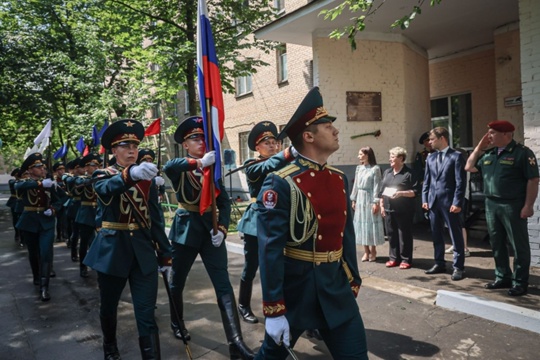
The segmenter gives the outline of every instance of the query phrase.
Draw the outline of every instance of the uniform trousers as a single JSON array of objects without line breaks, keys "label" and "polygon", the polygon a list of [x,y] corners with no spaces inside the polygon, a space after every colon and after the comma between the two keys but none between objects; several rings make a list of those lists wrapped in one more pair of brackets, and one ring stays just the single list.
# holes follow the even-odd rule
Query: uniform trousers
[{"label": "uniform trousers", "polygon": [[109,275],[98,271],[98,281],[100,292],[100,317],[117,319],[117,310],[120,298],[127,282],[129,281],[130,288],[133,305],[138,331],[140,337],[148,336],[154,333],[158,333],[158,327],[154,317],[158,286],[158,270],[152,271],[149,275],[144,275],[141,270],[135,257],[130,271],[128,278]]},{"label": "uniform trousers", "polygon": [[94,240],[96,233],[95,227],[79,223],[78,225],[80,238],[79,257],[81,265],[93,240]]},{"label": "uniform trousers", "polygon": [[30,232],[25,230],[21,230],[28,249],[29,259],[39,259],[40,263],[52,263],[53,257],[53,249],[55,229],[54,228],[43,230],[38,231],[40,232]]},{"label": "uniform trousers", "polygon": [[[524,199],[516,200],[495,200],[491,198],[485,198],[486,220],[495,262],[495,274],[497,279],[512,280],[514,285],[527,286],[529,281],[529,273],[531,254],[527,223],[527,219],[520,218],[520,213],[524,203]],[[508,240],[514,251],[513,274],[510,266],[509,255],[507,245]]]},{"label": "uniform trousers", "polygon": [[233,290],[229,278],[227,267],[228,262],[227,257],[227,250],[224,242],[218,247],[214,247],[209,239],[203,239],[199,248],[178,244],[173,242],[172,257],[172,282],[170,287],[173,296],[181,296],[186,283],[187,277],[196,258],[199,254],[210,278],[218,299],[227,294],[232,294]]},{"label": "uniform trousers", "polygon": [[252,235],[244,234],[244,255],[245,261],[241,279],[245,282],[251,282],[254,280],[257,270],[259,266],[258,247],[258,241],[257,237]]},{"label": "uniform trousers", "polygon": [[[356,312],[355,317],[334,329],[322,328],[318,329],[333,358],[341,360],[364,359],[368,359],[367,350],[367,345],[364,325],[360,314]],[[287,358],[288,353],[284,346],[276,344],[266,332],[264,341],[255,359],[274,360],[283,360]],[[292,348],[304,331],[304,329],[299,329],[290,327],[290,339],[291,346]]]}]

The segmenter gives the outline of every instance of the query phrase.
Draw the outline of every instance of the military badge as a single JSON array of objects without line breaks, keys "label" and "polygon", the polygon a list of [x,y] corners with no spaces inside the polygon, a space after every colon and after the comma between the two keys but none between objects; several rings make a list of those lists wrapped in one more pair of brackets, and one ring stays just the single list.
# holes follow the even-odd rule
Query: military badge
[{"label": "military badge", "polygon": [[528,159],[529,163],[531,166],[535,166],[536,165],[536,161],[534,157],[529,157]]},{"label": "military badge", "polygon": [[263,194],[262,199],[263,205],[268,209],[272,209],[276,206],[278,197],[277,193],[273,190],[266,190]]}]

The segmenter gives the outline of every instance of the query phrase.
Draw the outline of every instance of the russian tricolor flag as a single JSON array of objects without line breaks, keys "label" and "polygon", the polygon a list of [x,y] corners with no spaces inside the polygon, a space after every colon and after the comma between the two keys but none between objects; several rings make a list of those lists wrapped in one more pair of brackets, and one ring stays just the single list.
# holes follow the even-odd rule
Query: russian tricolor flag
[{"label": "russian tricolor flag", "polygon": [[[216,151],[216,160],[214,168],[214,183],[216,187],[216,197],[219,193],[219,189],[218,180],[222,178],[221,161],[221,144],[224,134],[224,109],[222,89],[219,70],[214,41],[208,16],[206,2],[205,0],[198,0],[198,7],[197,40],[197,65],[199,94],[206,144],[213,144],[212,149]],[[204,177],[200,205],[201,214],[212,204],[211,191],[210,171],[207,167],[204,171]],[[212,139],[209,138],[210,132],[208,128],[209,121],[211,121],[211,131]],[[209,113],[210,119],[207,118]]]}]

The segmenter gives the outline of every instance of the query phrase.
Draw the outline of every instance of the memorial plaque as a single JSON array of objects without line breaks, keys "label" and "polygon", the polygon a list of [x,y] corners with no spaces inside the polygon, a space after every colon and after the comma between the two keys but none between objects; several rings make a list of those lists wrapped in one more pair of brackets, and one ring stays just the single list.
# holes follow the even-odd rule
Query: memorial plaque
[{"label": "memorial plaque", "polygon": [[347,121],[382,121],[382,117],[381,92],[357,92],[349,91],[346,92],[347,102]]}]

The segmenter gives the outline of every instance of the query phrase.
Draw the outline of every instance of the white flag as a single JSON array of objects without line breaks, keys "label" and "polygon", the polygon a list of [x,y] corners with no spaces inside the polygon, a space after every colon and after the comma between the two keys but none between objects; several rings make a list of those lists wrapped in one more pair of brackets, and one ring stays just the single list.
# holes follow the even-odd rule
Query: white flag
[{"label": "white flag", "polygon": [[49,143],[49,137],[45,137],[47,138],[44,138],[39,147],[37,151],[38,152],[43,154],[46,148],[48,147]]},{"label": "white flag", "polygon": [[27,148],[27,149],[24,155],[24,159],[25,159],[31,154],[38,152],[38,148],[35,144],[32,148]]},{"label": "white flag", "polygon": [[35,138],[34,143],[36,145],[40,144],[46,138],[48,139],[51,135],[51,131],[52,119],[49,119],[49,120],[43,129],[37,137]]}]

